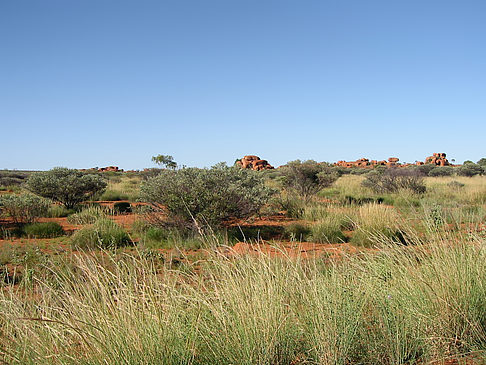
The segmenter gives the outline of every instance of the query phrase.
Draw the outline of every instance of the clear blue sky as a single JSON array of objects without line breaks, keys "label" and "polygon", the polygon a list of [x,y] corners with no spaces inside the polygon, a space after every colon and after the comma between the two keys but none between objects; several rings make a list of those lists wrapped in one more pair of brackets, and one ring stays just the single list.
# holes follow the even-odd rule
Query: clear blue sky
[{"label": "clear blue sky", "polygon": [[152,166],[151,155],[172,154],[178,163],[190,166],[209,166],[220,161],[232,162],[246,154],[257,154],[276,166],[297,158],[323,161],[352,160],[362,157],[381,159],[396,156],[407,163],[422,159],[434,152],[446,152],[459,163],[468,158],[475,161],[486,155],[486,0],[404,0],[400,1],[348,0],[191,0],[150,1],[100,0],[5,0],[0,2],[0,168],[41,169],[63,166],[78,168],[111,165],[134,169]]}]

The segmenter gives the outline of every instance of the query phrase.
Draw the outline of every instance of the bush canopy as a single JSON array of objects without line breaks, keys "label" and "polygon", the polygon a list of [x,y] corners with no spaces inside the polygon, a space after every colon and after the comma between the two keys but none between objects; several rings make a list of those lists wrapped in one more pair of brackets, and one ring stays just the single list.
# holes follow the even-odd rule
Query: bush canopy
[{"label": "bush canopy", "polygon": [[62,204],[69,209],[74,207],[78,204],[89,199],[94,194],[102,192],[106,188],[107,183],[101,176],[93,174],[86,174],[75,169],[58,167],[48,171],[36,173],[30,176],[26,183],[26,188],[32,192],[43,197],[51,199]]},{"label": "bush canopy", "polygon": [[273,190],[265,186],[262,175],[256,172],[219,164],[210,169],[190,168],[185,168],[177,170],[162,170],[160,174],[145,181],[141,187],[141,196],[144,201],[163,205],[168,211],[170,216],[173,220],[180,221],[189,226],[203,227],[208,225],[212,227],[218,226],[230,218],[245,218],[257,213],[273,194]]}]

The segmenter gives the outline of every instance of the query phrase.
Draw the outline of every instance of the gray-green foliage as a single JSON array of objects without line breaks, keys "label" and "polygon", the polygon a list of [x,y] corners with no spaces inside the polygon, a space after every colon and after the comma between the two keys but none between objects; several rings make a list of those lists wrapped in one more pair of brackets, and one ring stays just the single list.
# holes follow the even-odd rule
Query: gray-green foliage
[{"label": "gray-green foliage", "polygon": [[196,221],[199,227],[206,225],[213,227],[221,225],[224,221],[230,218],[245,218],[257,213],[261,207],[265,204],[273,193],[272,189],[266,187],[262,176],[256,172],[228,166],[221,164],[208,169],[192,168],[185,168],[178,170],[162,170],[159,175],[148,179],[141,185],[141,196],[144,201],[164,205],[172,218],[181,221],[188,225],[192,225]]},{"label": "gray-green foliage", "polygon": [[32,194],[23,194],[19,195],[13,194],[9,194],[0,197],[0,209],[6,214],[13,219],[14,223],[31,223],[37,218],[46,214],[49,208],[49,203],[47,200]]},{"label": "gray-green foliage", "polygon": [[477,175],[480,175],[485,173],[485,171],[482,166],[471,162],[467,163],[465,162],[463,166],[456,168],[457,175],[463,176],[470,177]]},{"label": "gray-green foliage", "polygon": [[78,204],[88,199],[95,194],[101,192],[106,188],[107,183],[101,176],[93,174],[86,174],[75,169],[58,167],[48,171],[36,173],[30,176],[26,184],[26,188],[38,195],[51,199],[62,204],[67,208],[72,208]]},{"label": "gray-green foliage", "polygon": [[315,194],[322,189],[330,186],[338,179],[339,175],[326,164],[317,162],[312,160],[304,161],[297,160],[289,162],[284,166],[279,169],[282,179],[283,185],[287,188],[293,191],[305,199]]},{"label": "gray-green foliage", "polygon": [[367,175],[365,180],[363,180],[362,185],[378,193],[393,193],[402,190],[409,190],[415,193],[423,193],[427,190],[420,172],[415,169],[395,168],[388,168],[387,170],[381,171],[374,170]]}]

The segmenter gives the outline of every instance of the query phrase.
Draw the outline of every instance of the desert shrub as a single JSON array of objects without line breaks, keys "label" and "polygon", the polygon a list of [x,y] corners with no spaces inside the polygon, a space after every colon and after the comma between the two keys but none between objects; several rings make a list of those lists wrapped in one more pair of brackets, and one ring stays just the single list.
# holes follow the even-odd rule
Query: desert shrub
[{"label": "desert shrub", "polygon": [[381,241],[388,241],[403,242],[403,236],[399,224],[400,219],[394,209],[386,206],[374,204],[369,204],[360,207],[358,212],[357,219],[354,223],[354,232],[350,242],[358,246],[369,247],[374,246]]},{"label": "desert shrub", "polygon": [[0,186],[6,187],[13,186],[18,186],[22,184],[27,179],[28,175],[29,174],[25,172],[13,171],[3,170],[5,171],[0,171]]},{"label": "desert shrub", "polygon": [[340,216],[330,214],[325,217],[321,219],[314,224],[310,228],[310,235],[309,239],[313,242],[322,243],[339,243],[345,241],[345,237],[342,231],[343,222]]},{"label": "desert shrub", "polygon": [[69,223],[78,225],[93,224],[98,220],[102,218],[106,218],[106,210],[100,206],[94,205],[83,208],[80,212],[70,215],[67,219]]},{"label": "desert shrub", "polygon": [[48,171],[36,173],[30,176],[26,183],[26,188],[40,196],[51,199],[62,204],[69,209],[74,207],[81,202],[86,200],[95,194],[99,193],[105,189],[107,184],[101,176],[93,174],[86,174],[77,170],[58,167]]},{"label": "desert shrub", "polygon": [[0,196],[0,209],[6,214],[12,218],[15,223],[31,223],[37,218],[46,214],[49,207],[49,202],[46,200],[32,194],[22,194],[20,195],[12,194]]},{"label": "desert shrub", "polygon": [[443,176],[449,176],[453,175],[454,171],[453,167],[449,166],[445,166],[441,167],[437,166],[430,170],[428,176],[434,177]]},{"label": "desert shrub", "polygon": [[101,218],[92,225],[81,229],[74,234],[71,239],[71,245],[76,248],[80,249],[101,248],[114,248],[126,245],[131,243],[130,237],[126,231],[115,222],[109,219]]},{"label": "desert shrub", "polygon": [[117,213],[123,214],[132,212],[131,204],[127,202],[118,202],[114,204],[114,212]]},{"label": "desert shrub", "polygon": [[423,164],[425,165],[420,165],[415,167],[415,170],[419,172],[420,172],[420,174],[424,176],[428,176],[430,172],[431,171],[437,167],[435,164]]},{"label": "desert shrub", "polygon": [[141,193],[142,199],[148,202],[162,205],[166,207],[171,218],[185,223],[187,227],[196,227],[200,229],[207,226],[215,227],[220,226],[230,218],[245,218],[257,213],[262,206],[267,203],[274,191],[265,186],[263,179],[257,172],[223,165],[219,165],[210,169],[188,168],[177,170],[162,170],[158,176],[146,180],[141,187]]},{"label": "desert shrub", "polygon": [[310,228],[307,225],[299,223],[294,223],[287,225],[284,230],[284,236],[292,241],[306,241],[306,240],[308,236],[311,232]]},{"label": "desert shrub", "polygon": [[40,223],[32,223],[27,225],[23,227],[23,231],[26,236],[36,238],[51,238],[58,237],[64,235],[64,231],[61,225],[55,222],[42,222]]},{"label": "desert shrub", "polygon": [[483,168],[479,165],[471,162],[469,163],[465,163],[461,166],[456,168],[455,170],[457,174],[457,175],[462,176],[471,177],[477,175],[483,174],[484,172]]},{"label": "desert shrub", "polygon": [[280,168],[279,171],[282,177],[282,181],[283,185],[303,198],[306,199],[315,194],[322,189],[330,186],[338,179],[339,175],[330,167],[326,164],[316,162],[311,160],[305,161],[296,160],[288,163]]},{"label": "desert shrub", "polygon": [[128,200],[129,196],[126,194],[122,192],[114,190],[106,190],[99,198],[99,200],[106,201],[113,201]]},{"label": "desert shrub", "polygon": [[397,192],[400,190],[409,190],[415,193],[423,193],[426,191],[426,187],[424,183],[424,179],[418,171],[414,169],[396,168],[389,168],[383,172],[373,171],[369,173],[363,181],[362,185],[369,188],[375,192],[382,193],[390,193]]}]

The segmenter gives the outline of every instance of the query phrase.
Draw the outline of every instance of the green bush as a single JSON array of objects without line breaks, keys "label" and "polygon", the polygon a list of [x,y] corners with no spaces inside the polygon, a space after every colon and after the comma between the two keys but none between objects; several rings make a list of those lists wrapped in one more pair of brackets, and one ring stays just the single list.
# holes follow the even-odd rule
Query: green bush
[{"label": "green bush", "polygon": [[95,194],[99,193],[105,189],[107,185],[106,181],[99,175],[91,174],[86,174],[80,171],[73,169],[62,168],[58,167],[48,171],[35,173],[30,176],[26,183],[26,188],[34,193],[43,197],[51,199],[62,204],[68,209],[73,208],[78,204],[88,199]]},{"label": "green bush", "polygon": [[480,165],[470,162],[471,163],[466,163],[462,166],[456,168],[455,170],[457,174],[457,175],[462,176],[471,177],[477,175],[484,174],[485,171],[483,169]]},{"label": "green bush", "polygon": [[382,172],[375,170],[369,173],[363,181],[362,185],[378,193],[392,193],[397,192],[400,190],[408,190],[420,194],[425,192],[426,188],[422,174],[415,169],[395,168],[389,168]]},{"label": "green bush", "polygon": [[340,243],[345,241],[345,237],[342,231],[343,222],[340,216],[330,214],[323,218],[318,221],[310,227],[310,235],[309,239],[313,242],[322,243]]},{"label": "green bush", "polygon": [[32,194],[22,194],[20,195],[12,194],[0,196],[0,208],[3,212],[3,213],[12,218],[15,223],[31,223],[37,218],[43,216],[47,213],[49,206],[49,202],[46,200]]},{"label": "green bush", "polygon": [[428,177],[429,176],[433,177],[444,176],[452,176],[454,172],[454,168],[450,166],[444,166],[442,167],[435,167],[429,171]]},{"label": "green bush", "polygon": [[130,237],[126,231],[116,223],[109,219],[101,218],[92,225],[81,229],[74,234],[71,239],[71,245],[75,248],[79,249],[102,248],[114,248],[126,245],[131,243]]},{"label": "green bush", "polygon": [[293,191],[303,198],[306,199],[320,191],[322,189],[331,186],[339,177],[338,173],[326,164],[310,160],[304,161],[297,160],[288,163],[280,168],[279,171],[282,177],[281,181],[285,187]]},{"label": "green bush", "polygon": [[141,187],[142,200],[155,204],[160,204],[167,208],[170,218],[181,222],[187,227],[202,229],[206,226],[216,227],[221,225],[230,218],[245,218],[257,213],[262,206],[268,202],[273,190],[265,186],[262,176],[256,172],[243,169],[219,165],[210,169],[186,168],[178,170],[162,170],[156,177],[150,178],[143,183]]},{"label": "green bush", "polygon": [[55,222],[44,222],[40,223],[35,223],[29,224],[23,227],[23,231],[26,236],[36,238],[53,238],[61,236],[65,233],[61,225]]}]

